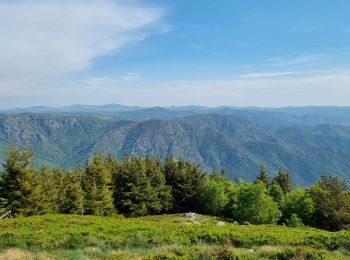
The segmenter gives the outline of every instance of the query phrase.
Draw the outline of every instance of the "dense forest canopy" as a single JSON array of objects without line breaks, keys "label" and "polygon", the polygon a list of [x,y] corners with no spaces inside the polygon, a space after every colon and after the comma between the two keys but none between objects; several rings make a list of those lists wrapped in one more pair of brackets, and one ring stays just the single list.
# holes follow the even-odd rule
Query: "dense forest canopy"
[{"label": "dense forest canopy", "polygon": [[209,175],[202,171],[198,164],[183,160],[176,160],[170,155],[164,160],[157,158],[126,156],[121,160],[115,160],[110,156],[96,155],[82,167],[72,168],[64,171],[59,167],[50,168],[44,165],[36,169],[32,152],[28,148],[20,149],[11,148],[3,165],[0,182],[1,208],[11,210],[16,215],[27,216],[41,214],[55,213],[109,216],[119,214],[127,216],[139,216],[193,211],[232,219],[239,222],[249,222],[255,224],[283,224],[294,227],[306,225],[332,230],[350,229],[350,195],[345,182],[336,177],[324,177],[306,189],[294,187],[290,175],[286,172],[280,171],[272,178],[263,166],[254,182],[250,183],[240,180],[232,181],[227,178],[223,170],[219,173],[213,170]]}]

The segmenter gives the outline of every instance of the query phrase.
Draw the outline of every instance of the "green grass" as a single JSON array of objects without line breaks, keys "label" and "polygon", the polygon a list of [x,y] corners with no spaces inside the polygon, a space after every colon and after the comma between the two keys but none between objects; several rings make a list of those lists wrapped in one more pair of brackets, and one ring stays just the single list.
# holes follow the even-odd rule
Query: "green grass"
[{"label": "green grass", "polygon": [[269,259],[350,259],[350,231],[343,231],[334,233],[310,228],[290,228],[281,226],[265,225],[259,225],[241,226],[225,221],[225,226],[217,226],[219,219],[207,216],[202,216],[198,219],[190,220],[178,215],[153,216],[138,218],[106,217],[62,215],[47,215],[0,221],[0,259],[135,259]]}]

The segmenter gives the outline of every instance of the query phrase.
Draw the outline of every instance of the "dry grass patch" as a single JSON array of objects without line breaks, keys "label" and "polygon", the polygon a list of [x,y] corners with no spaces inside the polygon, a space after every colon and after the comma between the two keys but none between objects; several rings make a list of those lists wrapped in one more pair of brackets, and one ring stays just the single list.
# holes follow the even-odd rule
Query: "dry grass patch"
[{"label": "dry grass patch", "polygon": [[27,251],[14,248],[13,249],[9,249],[6,251],[0,254],[0,260],[48,260],[52,259],[52,258],[42,253],[34,253]]}]

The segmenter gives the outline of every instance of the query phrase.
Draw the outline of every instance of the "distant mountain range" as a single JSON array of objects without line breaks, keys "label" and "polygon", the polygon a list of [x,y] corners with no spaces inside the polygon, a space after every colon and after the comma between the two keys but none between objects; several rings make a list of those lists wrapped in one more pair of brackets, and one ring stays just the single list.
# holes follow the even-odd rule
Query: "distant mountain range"
[{"label": "distant mountain range", "polygon": [[103,106],[86,106],[78,105],[61,108],[38,107],[1,111],[0,120],[0,159],[4,158],[8,145],[20,146],[27,142],[32,148],[39,161],[52,165],[59,164],[67,167],[82,164],[91,157],[94,152],[110,153],[118,159],[125,154],[158,156],[164,157],[171,152],[175,157],[196,161],[206,170],[224,168],[232,179],[243,178],[249,180],[255,178],[262,164],[274,175],[279,168],[290,172],[298,185],[310,185],[322,175],[338,175],[350,183],[350,107],[315,107],[261,108],[246,108],[224,107],[211,108],[194,106],[184,107],[153,108],[131,107],[114,104]]},{"label": "distant mountain range", "polygon": [[0,114],[12,114],[35,113],[39,113],[59,115],[84,115],[127,120],[131,120],[166,119],[171,119],[178,118],[206,113],[214,113],[232,115],[254,122],[262,124],[275,125],[314,125],[323,124],[350,125],[350,107],[293,107],[271,108],[247,107],[231,107],[227,106],[213,107],[194,106],[172,107],[152,107],[126,106],[118,104],[110,104],[101,106],[93,105],[76,105],[64,107],[44,107],[44,106],[24,108],[19,108],[4,110],[0,110]]}]

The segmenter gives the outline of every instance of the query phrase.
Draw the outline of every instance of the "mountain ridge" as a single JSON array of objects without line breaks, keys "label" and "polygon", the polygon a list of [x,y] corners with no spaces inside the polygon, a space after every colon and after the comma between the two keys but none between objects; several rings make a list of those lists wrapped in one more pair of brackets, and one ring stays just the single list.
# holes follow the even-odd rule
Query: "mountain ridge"
[{"label": "mountain ridge", "polygon": [[177,158],[192,160],[200,164],[203,169],[210,171],[213,167],[217,170],[225,169],[231,179],[243,178],[251,181],[257,174],[260,165],[264,164],[271,174],[275,174],[279,168],[291,173],[297,184],[306,185],[312,183],[322,175],[338,175],[350,183],[350,164],[346,158],[350,158],[350,127],[323,124],[314,126],[276,126],[257,123],[232,115],[213,113],[201,114],[172,119],[150,119],[142,121],[120,120],[113,118],[103,118],[91,116],[78,116],[43,114],[0,115],[0,146],[1,154],[0,158],[4,159],[6,147],[10,145],[20,146],[27,142],[32,148],[39,161],[48,163],[52,165],[59,164],[67,167],[81,164],[92,156],[94,152],[110,153],[118,159],[126,154],[144,156],[159,156],[163,158],[169,154],[173,154]]}]

